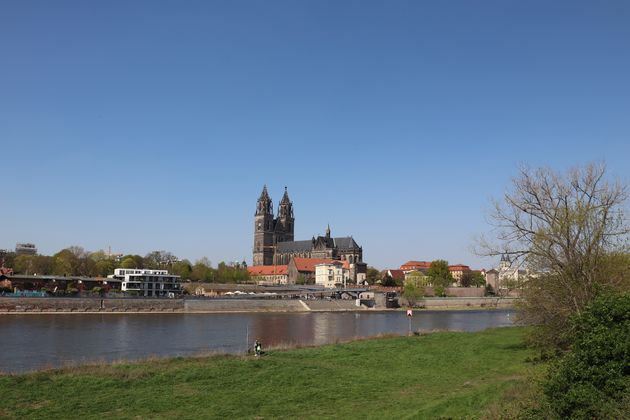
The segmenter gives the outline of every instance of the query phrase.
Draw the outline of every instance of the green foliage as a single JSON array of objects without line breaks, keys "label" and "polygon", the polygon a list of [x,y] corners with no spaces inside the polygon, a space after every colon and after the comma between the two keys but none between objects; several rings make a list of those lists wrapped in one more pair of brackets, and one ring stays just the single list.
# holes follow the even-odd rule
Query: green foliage
[{"label": "green foliage", "polygon": [[473,275],[472,271],[464,271],[459,281],[461,287],[469,287],[472,285],[473,281]]},{"label": "green foliage", "polygon": [[428,286],[430,283],[430,278],[424,273],[420,271],[414,271],[407,273],[405,277],[405,284],[408,282],[412,282],[416,284],[417,286],[422,287]]},{"label": "green foliage", "polygon": [[191,279],[195,281],[208,282],[213,282],[215,278],[214,271],[205,261],[197,261],[192,268],[191,273]]},{"label": "green foliage", "polygon": [[404,284],[403,296],[411,306],[415,306],[418,302],[424,295],[425,287],[421,279],[415,279],[407,279]]},{"label": "green foliage", "polygon": [[178,259],[172,253],[167,251],[162,250],[160,251],[153,251],[149,253],[144,257],[143,261],[146,268],[155,269],[168,269],[176,263]]},{"label": "green foliage", "polygon": [[434,286],[434,292],[435,296],[440,297],[446,297],[446,289],[445,287],[441,285],[436,285],[438,286]]},{"label": "green foliage", "polygon": [[397,282],[388,274],[385,274],[382,279],[381,281],[381,285],[385,287],[394,287],[399,286]]},{"label": "green foliage", "polygon": [[49,274],[52,272],[54,261],[52,257],[40,255],[19,255],[14,257],[12,267],[16,273],[29,275],[40,274]]},{"label": "green foliage", "polygon": [[77,263],[74,255],[69,249],[65,249],[53,255],[54,263],[53,274],[60,275],[73,275],[77,267]]},{"label": "green foliage", "polygon": [[19,255],[14,258],[13,268],[16,273],[24,274],[28,275],[33,274],[33,260],[32,256],[26,255]]},{"label": "green foliage", "polygon": [[[121,258],[122,264],[119,266],[122,268],[145,268],[144,259],[139,255],[126,255]],[[125,264],[124,266],[122,265]]]},{"label": "green foliage", "polygon": [[15,252],[4,250],[0,250],[0,267],[7,267],[14,268],[15,264],[14,263],[15,259],[17,256]]},{"label": "green foliage", "polygon": [[244,268],[236,266],[229,266],[223,262],[220,262],[215,272],[215,278],[217,282],[232,283],[241,283],[248,282],[250,279],[249,272]]},{"label": "green foliage", "polygon": [[442,290],[452,285],[454,281],[452,275],[448,269],[448,262],[444,260],[436,260],[431,263],[429,268],[426,273],[431,280],[433,286],[436,291],[436,295],[438,295],[437,291],[438,289]]},{"label": "green foliage", "polygon": [[438,333],[422,336],[383,338],[284,351],[265,347],[267,354],[263,357],[218,356],[193,358],[156,359],[144,362],[89,366],[19,375],[0,376],[1,416],[11,419],[36,418],[258,418],[334,418],[347,419],[384,418],[481,418],[486,407],[501,400],[504,391],[527,381],[528,367],[523,361],[533,352],[522,345],[523,328],[500,328],[476,333]]},{"label": "green foliage", "polygon": [[380,279],[381,281],[381,276],[379,270],[373,267],[368,267],[366,275],[366,279],[369,285],[376,284]]},{"label": "green foliage", "polygon": [[81,247],[71,246],[51,256],[35,255],[26,255],[16,256],[12,253],[1,254],[3,259],[12,263],[11,267],[18,274],[34,274],[47,275],[105,277],[113,273],[115,268],[141,268],[164,269],[186,280],[205,282],[241,283],[250,281],[250,276],[244,264],[229,265],[223,262],[215,269],[211,267],[210,261],[205,256],[192,265],[187,259],[180,260],[170,252],[164,251],[152,251],[144,257],[130,254],[122,257],[120,261],[107,255],[104,251],[88,252]]},{"label": "green foliage", "polygon": [[296,282],[297,285],[305,285],[309,283],[308,278],[304,275],[303,274],[299,274],[297,277]]},{"label": "green foliage", "polygon": [[472,277],[472,281],[471,285],[475,287],[483,287],[486,283],[484,276],[478,271],[473,271]]},{"label": "green foliage", "polygon": [[104,259],[96,262],[95,263],[93,275],[96,276],[105,277],[108,275],[113,273],[116,266],[114,259]]},{"label": "green foliage", "polygon": [[139,268],[137,265],[136,261],[134,258],[130,257],[127,257],[123,259],[120,265],[120,268],[127,268],[125,269],[134,268]]},{"label": "green foliage", "polygon": [[173,274],[179,276],[183,279],[190,279],[192,274],[192,266],[189,260],[183,260],[174,263],[169,271]]},{"label": "green foliage", "polygon": [[565,339],[571,344],[571,349],[553,366],[544,385],[544,391],[553,409],[559,417],[566,418],[589,419],[594,418],[618,418],[624,409],[620,404],[630,391],[630,294],[615,294],[609,293],[598,298],[580,314],[571,318],[571,328]]}]

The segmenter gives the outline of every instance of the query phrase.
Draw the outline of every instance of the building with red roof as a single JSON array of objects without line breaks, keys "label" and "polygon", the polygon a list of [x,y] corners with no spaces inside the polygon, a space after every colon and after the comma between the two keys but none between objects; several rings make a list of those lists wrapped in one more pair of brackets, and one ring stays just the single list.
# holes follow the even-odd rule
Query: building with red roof
[{"label": "building with red roof", "polygon": [[337,263],[341,263],[344,269],[350,269],[350,263],[346,260],[342,261],[331,259],[309,258],[293,257],[288,264],[288,280],[290,284],[295,284],[300,277],[308,283],[314,283],[315,279],[316,265],[320,264]]},{"label": "building with red roof", "polygon": [[430,266],[432,262],[422,261],[407,261],[407,262],[400,266],[400,270],[406,273],[406,272],[415,271],[423,271],[427,270]]},{"label": "building with red roof", "polygon": [[401,282],[405,280],[405,272],[402,270],[391,269],[387,270],[385,274],[388,275],[394,280],[398,282]]},{"label": "building with red roof", "polygon": [[457,264],[453,265],[449,265],[448,268],[454,280],[458,282],[460,281],[462,277],[465,272],[470,272],[471,270],[469,266],[461,264]]},{"label": "building with red roof", "polygon": [[288,284],[288,265],[272,265],[270,266],[253,266],[247,268],[251,278],[257,281],[258,284]]}]

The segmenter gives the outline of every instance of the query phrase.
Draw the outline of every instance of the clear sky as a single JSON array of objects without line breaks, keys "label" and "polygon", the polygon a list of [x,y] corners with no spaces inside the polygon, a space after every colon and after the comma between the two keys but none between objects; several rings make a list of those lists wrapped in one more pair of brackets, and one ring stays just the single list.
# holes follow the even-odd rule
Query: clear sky
[{"label": "clear sky", "polygon": [[245,1],[51,1],[7,0],[0,2],[0,147],[3,177],[0,210],[0,248],[13,248],[16,242],[35,242],[41,253],[50,254],[70,245],[140,254],[165,249],[191,261],[206,255],[212,262],[251,259],[254,205],[265,183],[276,207],[286,184],[295,207],[297,240],[323,233],[329,222],[334,236],[352,235],[364,248],[364,260],[380,268],[395,267],[410,259],[430,260],[441,258],[479,268],[492,266],[497,262],[476,257],[468,250],[475,235],[488,231],[485,216],[491,197],[500,197],[520,163],[561,169],[595,160],[606,160],[611,174],[630,179],[630,2],[624,1]]}]

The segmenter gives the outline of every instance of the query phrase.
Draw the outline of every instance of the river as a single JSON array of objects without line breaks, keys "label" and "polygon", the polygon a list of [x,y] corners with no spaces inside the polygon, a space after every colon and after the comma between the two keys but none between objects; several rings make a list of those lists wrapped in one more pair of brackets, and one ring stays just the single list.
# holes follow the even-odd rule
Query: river
[{"label": "river", "polygon": [[[381,334],[408,334],[409,320],[404,311],[381,312],[253,313],[224,314],[33,314],[0,316],[0,372],[15,373],[66,365],[97,361],[134,360],[154,356],[175,356],[192,355],[206,352],[243,353],[258,337],[265,346],[322,344]],[[410,320],[412,330],[438,330],[479,331],[487,328],[511,325],[515,313],[510,310],[468,310],[464,311],[416,311]]]}]

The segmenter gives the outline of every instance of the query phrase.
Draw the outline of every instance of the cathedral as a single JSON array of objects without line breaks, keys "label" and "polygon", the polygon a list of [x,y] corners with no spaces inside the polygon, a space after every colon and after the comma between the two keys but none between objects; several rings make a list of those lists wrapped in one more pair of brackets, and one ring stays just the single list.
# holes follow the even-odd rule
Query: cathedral
[{"label": "cathedral", "polygon": [[274,217],[272,201],[265,185],[258,200],[255,215],[253,259],[253,266],[268,265],[287,265],[292,257],[324,259],[347,261],[352,266],[363,269],[363,249],[350,237],[331,237],[330,227],[327,228],[325,236],[314,237],[310,240],[294,241],[294,225],[295,221],[292,202],[290,201],[286,187],[282,198],[278,206],[277,217]]}]

